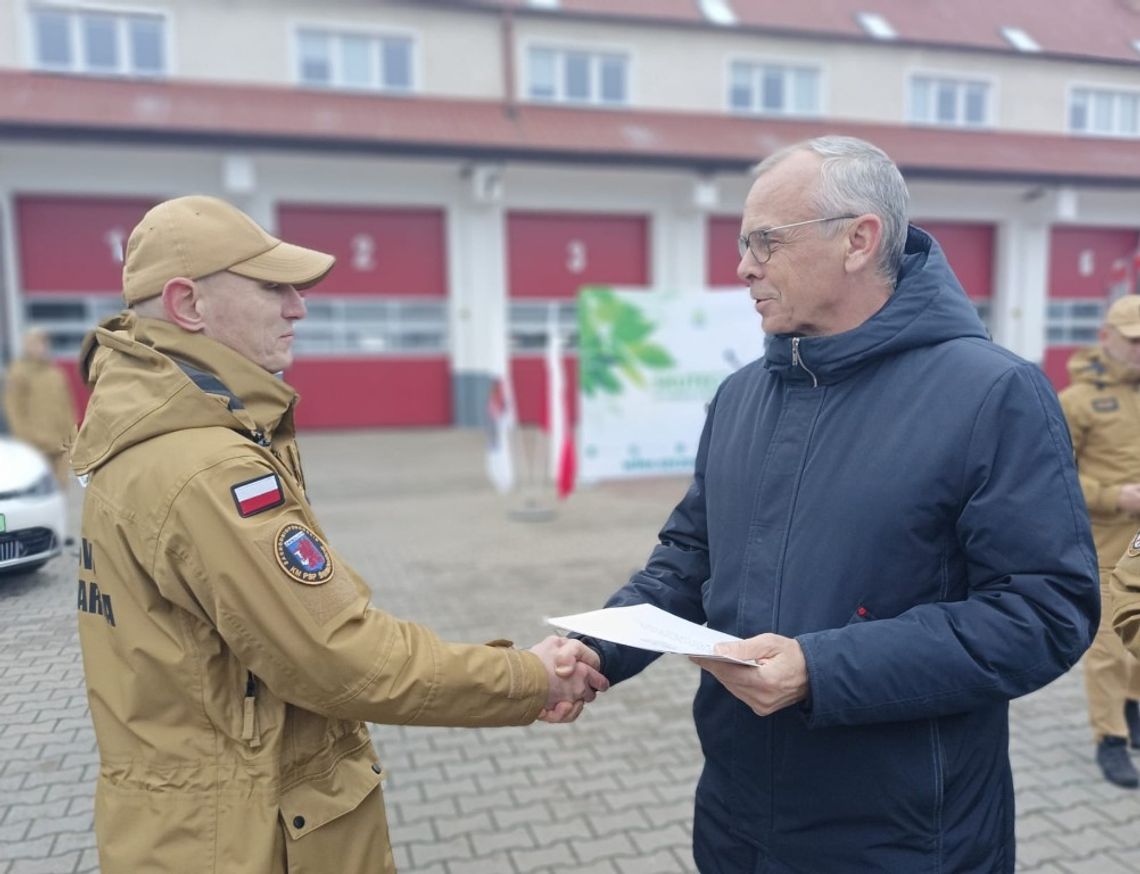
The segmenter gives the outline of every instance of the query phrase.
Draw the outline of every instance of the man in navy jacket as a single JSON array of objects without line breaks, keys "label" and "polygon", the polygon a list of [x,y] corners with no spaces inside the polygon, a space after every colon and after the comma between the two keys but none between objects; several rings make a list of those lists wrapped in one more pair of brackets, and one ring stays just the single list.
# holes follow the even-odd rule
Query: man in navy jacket
[{"label": "man in navy jacket", "polygon": [[[748,286],[768,338],[765,357],[727,378],[709,407],[691,485],[663,528],[649,561],[606,605],[647,603],[745,639],[726,650],[759,666],[706,660],[693,711],[706,761],[695,798],[694,855],[704,874],[883,872],[1013,872],[1014,800],[1008,751],[1008,701],[1051,682],[1076,662],[1092,640],[1100,611],[1096,559],[1065,422],[1051,387],[1037,368],[992,343],[934,239],[906,221],[907,191],[899,171],[882,151],[858,139],[827,137],[786,148],[762,162],[744,208],[738,275]],[[655,655],[590,638],[612,683],[640,672]]]}]

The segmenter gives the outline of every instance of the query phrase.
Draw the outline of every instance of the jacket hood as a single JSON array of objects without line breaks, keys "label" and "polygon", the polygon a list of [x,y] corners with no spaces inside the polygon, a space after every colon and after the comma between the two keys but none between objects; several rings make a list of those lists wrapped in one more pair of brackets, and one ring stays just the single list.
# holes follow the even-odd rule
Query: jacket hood
[{"label": "jacket hood", "polygon": [[[805,337],[799,345],[800,360],[820,384],[836,383],[873,361],[919,347],[930,346],[963,336],[988,339],[988,334],[971,302],[953,273],[938,243],[926,231],[910,226],[896,288],[884,306],[870,318],[852,330],[835,335]],[[792,334],[780,334],[767,338],[764,366],[786,379],[794,381],[812,380],[806,371],[792,364]]]},{"label": "jacket hood", "polygon": [[226,346],[163,321],[139,318],[134,312],[126,311],[106,319],[84,339],[80,355],[80,373],[93,392],[70,457],[77,475],[91,472],[125,449],[168,432],[203,427],[226,427],[267,445],[275,432],[292,428],[291,410],[298,396],[291,387]]},{"label": "jacket hood", "polygon": [[1070,357],[1067,366],[1071,382],[1094,385],[1099,387],[1122,384],[1134,384],[1140,381],[1140,371],[1129,367],[1109,357],[1100,345],[1079,350]]}]

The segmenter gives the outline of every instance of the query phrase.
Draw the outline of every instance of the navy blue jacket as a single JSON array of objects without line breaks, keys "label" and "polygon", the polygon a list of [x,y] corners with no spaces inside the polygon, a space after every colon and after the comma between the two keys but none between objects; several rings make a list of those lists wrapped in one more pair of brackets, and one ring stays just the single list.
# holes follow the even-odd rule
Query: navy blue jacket
[{"label": "navy blue jacket", "polygon": [[[768,631],[797,638],[807,659],[810,701],[761,719],[704,672],[693,710],[706,762],[698,788],[694,840],[702,870],[722,872],[900,872],[1012,872],[1014,868],[1014,801],[1008,753],[1008,701],[1051,682],[1074,664],[1090,643],[1100,614],[1097,564],[1068,434],[1055,394],[1039,369],[992,343],[934,240],[912,227],[897,290],[879,313],[852,331],[825,337],[774,336],[763,358],[727,378],[709,408],[691,486],[666,523],[647,565],[608,601],[607,607],[650,602],[674,614],[746,638]],[[616,683],[644,669],[654,654],[593,640],[603,657],[605,674]],[[727,841],[745,844],[759,863],[733,864]],[[708,847],[727,851],[713,867]]]}]

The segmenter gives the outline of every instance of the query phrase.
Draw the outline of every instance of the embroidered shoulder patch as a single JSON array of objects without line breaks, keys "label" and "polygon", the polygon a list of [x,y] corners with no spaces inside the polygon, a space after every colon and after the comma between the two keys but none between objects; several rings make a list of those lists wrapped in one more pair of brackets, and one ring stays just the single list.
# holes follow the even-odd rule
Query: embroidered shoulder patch
[{"label": "embroidered shoulder patch", "polygon": [[279,565],[289,576],[306,585],[320,585],[332,576],[333,568],[328,549],[317,534],[304,525],[290,523],[283,526],[278,532],[275,540],[276,556]]},{"label": "embroidered shoulder patch", "polygon": [[265,476],[239,483],[231,487],[231,492],[240,517],[246,518],[284,504],[284,491],[276,474],[270,474]]},{"label": "embroidered shoulder patch", "polygon": [[1110,397],[1104,398],[1096,398],[1092,400],[1092,407],[1094,411],[1101,412],[1109,412],[1116,411],[1119,406],[1117,399]]},{"label": "embroidered shoulder patch", "polygon": [[1126,554],[1130,557],[1134,557],[1140,554],[1140,533],[1139,531],[1129,546]]}]

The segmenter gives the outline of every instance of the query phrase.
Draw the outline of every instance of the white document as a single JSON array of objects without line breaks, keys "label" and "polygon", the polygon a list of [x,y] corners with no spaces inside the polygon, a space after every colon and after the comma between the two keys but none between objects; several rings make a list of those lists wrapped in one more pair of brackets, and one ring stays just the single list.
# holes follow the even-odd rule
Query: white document
[{"label": "white document", "polygon": [[756,663],[712,654],[716,643],[741,640],[738,637],[687,621],[648,603],[631,606],[608,608],[572,615],[548,618],[547,624],[592,637],[656,652],[698,656],[745,664]]}]

